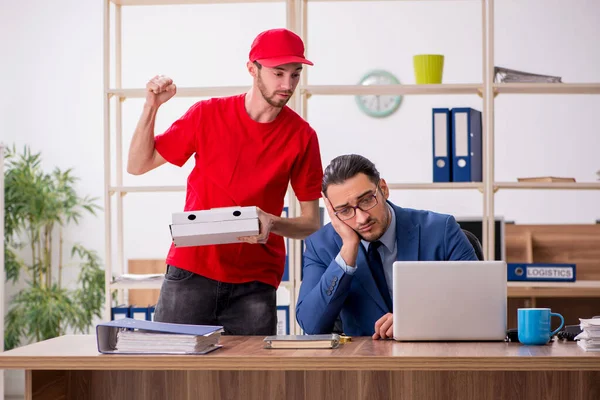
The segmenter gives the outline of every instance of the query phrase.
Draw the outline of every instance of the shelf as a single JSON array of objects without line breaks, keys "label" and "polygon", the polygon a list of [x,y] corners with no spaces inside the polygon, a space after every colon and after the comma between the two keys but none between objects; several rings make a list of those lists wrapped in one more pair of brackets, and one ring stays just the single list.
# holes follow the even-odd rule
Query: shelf
[{"label": "shelf", "polygon": [[[131,280],[114,282],[116,281],[110,282],[110,287],[112,290],[121,289],[160,289],[164,280],[164,277],[141,281]],[[282,281],[280,286],[284,287],[289,290],[292,291],[294,287],[293,283],[289,281]]]},{"label": "shelf", "polygon": [[[579,281],[575,282],[539,282],[535,283],[529,282],[507,282],[508,292],[508,297],[600,297],[600,281]],[[112,282],[110,285],[111,289],[160,289],[164,279],[154,279],[147,281],[140,281]],[[292,282],[283,282],[280,284],[288,289],[292,289]]]},{"label": "shelf", "polygon": [[481,91],[483,86],[480,84],[425,84],[419,85],[415,84],[411,85],[393,85],[305,85],[299,87],[301,94],[314,95],[371,95],[375,94],[384,95],[426,95],[477,94]]},{"label": "shelf", "polygon": [[[286,0],[110,0],[113,4],[125,6],[137,6],[160,5],[174,5],[197,4],[213,4],[236,3],[282,3]],[[308,2],[365,2],[371,0],[308,0]],[[378,0],[381,1],[400,1],[398,0]],[[400,0],[403,1],[417,1],[415,0]],[[430,0],[433,1],[447,1],[445,0]],[[469,0],[474,2],[479,0]]]},{"label": "shelf", "polygon": [[509,94],[600,94],[600,83],[497,83],[493,85],[495,91],[500,94],[504,93]]},{"label": "shelf", "polygon": [[394,190],[428,190],[451,189],[478,189],[483,190],[483,183],[479,182],[459,182],[457,183],[391,183],[387,185],[389,189]]},{"label": "shelf", "polygon": [[[225,86],[221,87],[178,87],[177,90],[176,97],[206,97],[227,96],[239,94],[247,92],[249,90],[250,86]],[[146,95],[146,88],[141,88],[119,89],[113,88],[107,90],[107,94],[123,98],[144,98]]]},{"label": "shelf", "polygon": [[110,194],[119,193],[130,193],[135,192],[140,193],[163,192],[183,192],[186,190],[186,186],[123,186],[117,187],[112,185],[109,189]]},{"label": "shelf", "polygon": [[162,285],[164,279],[162,276],[161,278],[149,279],[151,280],[137,281],[133,280],[121,281],[116,282],[114,281],[110,283],[110,288],[114,290],[119,289],[160,289]]},{"label": "shelf", "polygon": [[235,3],[280,3],[286,0],[110,0],[113,4],[117,5],[126,6],[137,6],[160,5],[175,5],[198,4],[212,4]]},{"label": "shelf", "polygon": [[536,189],[559,190],[600,190],[600,182],[497,182],[493,185],[498,189]]},{"label": "shelf", "polygon": [[562,282],[508,282],[508,297],[558,297],[565,298],[594,297],[600,298],[600,281],[593,281]]},{"label": "shelf", "polygon": [[[316,95],[438,95],[477,94],[482,90],[482,85],[478,84],[432,84],[430,85],[308,85],[298,85],[298,92],[307,96]],[[247,92],[251,87],[246,86],[226,86],[222,87],[178,87],[176,97],[202,97],[227,96],[239,94]],[[107,94],[121,98],[142,98],[146,96],[146,88],[139,88],[119,89],[113,88],[107,90]]]},{"label": "shelf", "polygon": [[[476,189],[483,190],[483,183],[479,182],[461,182],[455,183],[449,182],[451,183],[394,183],[388,184],[388,188],[395,190],[439,190],[448,189],[452,190],[463,189]],[[186,190],[186,186],[120,186],[122,187],[113,186],[108,189],[111,194],[118,193],[130,193],[135,192],[140,193],[163,192],[182,192]],[[599,190],[600,188],[600,183],[596,185]]]}]

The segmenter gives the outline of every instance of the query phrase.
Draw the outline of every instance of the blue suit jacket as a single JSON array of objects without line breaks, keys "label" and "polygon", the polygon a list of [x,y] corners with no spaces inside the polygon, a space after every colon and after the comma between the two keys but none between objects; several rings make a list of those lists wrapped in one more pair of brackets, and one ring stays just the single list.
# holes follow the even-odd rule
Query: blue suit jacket
[{"label": "blue suit jacket", "polygon": [[[386,313],[390,312],[378,290],[368,265],[364,246],[360,245],[356,263],[357,269],[353,275],[346,274],[335,260],[342,246],[342,240],[330,223],[307,238],[304,256],[303,279],[296,308],[297,321],[307,334],[331,333],[336,319],[340,316],[345,334],[353,336],[373,335],[375,322]],[[453,216],[398,207],[389,202],[396,214],[397,261],[408,261],[478,260],[473,248]]]}]

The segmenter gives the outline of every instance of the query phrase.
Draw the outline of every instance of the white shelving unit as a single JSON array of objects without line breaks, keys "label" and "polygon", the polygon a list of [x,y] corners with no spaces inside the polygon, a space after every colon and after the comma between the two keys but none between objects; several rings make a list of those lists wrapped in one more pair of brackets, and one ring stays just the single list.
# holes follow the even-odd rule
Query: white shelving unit
[{"label": "white shelving unit", "polygon": [[[496,96],[505,94],[516,95],[530,94],[557,95],[600,94],[600,83],[534,84],[494,83],[494,0],[471,0],[474,4],[481,3],[482,53],[483,82],[476,84],[400,85],[363,86],[359,85],[308,85],[308,71],[303,71],[300,85],[289,105],[310,122],[308,116],[309,100],[311,96],[380,94],[395,95],[470,95],[481,96],[483,101],[483,181],[471,183],[389,183],[391,190],[457,190],[466,189],[477,190],[482,193],[483,211],[483,243],[484,254],[487,259],[494,259],[494,195],[498,190],[521,189],[562,190],[600,190],[600,182],[578,183],[538,183],[496,182],[494,170],[494,103]],[[113,274],[123,274],[123,196],[131,192],[177,192],[185,190],[185,186],[148,186],[138,187],[124,186],[122,177],[123,165],[121,121],[121,103],[127,98],[140,98],[145,95],[143,88],[121,88],[121,8],[125,6],[137,6],[223,3],[244,3],[277,2],[286,4],[286,26],[300,35],[307,45],[308,16],[307,10],[310,3],[326,1],[335,2],[344,0],[230,0],[224,1],[206,0],[104,0],[104,74],[105,142],[106,280],[111,283]],[[289,249],[290,257],[290,282],[285,284],[292,291],[290,318],[297,332],[293,310],[300,282],[301,249],[299,240],[291,240]],[[241,86],[219,87],[180,87],[176,96],[187,97],[225,96],[245,92],[249,87]],[[109,66],[112,58],[109,43],[111,30],[110,19],[110,6],[115,8],[114,86],[110,85]],[[117,104],[115,113],[116,131],[111,133],[111,117],[109,113],[111,99],[115,99]],[[289,216],[298,216],[298,208],[296,200],[290,190],[289,201]],[[132,288],[132,284],[112,283],[107,285],[106,294],[109,300],[111,290]],[[114,176],[111,167],[111,140],[116,140],[116,165]],[[112,249],[112,214],[116,211],[116,218],[116,249]],[[153,282],[143,288],[160,288],[160,282]],[[111,207],[112,196],[116,196],[116,210]],[[116,250],[117,265],[112,265],[112,257]],[[110,317],[110,304],[107,300],[106,315]]]}]

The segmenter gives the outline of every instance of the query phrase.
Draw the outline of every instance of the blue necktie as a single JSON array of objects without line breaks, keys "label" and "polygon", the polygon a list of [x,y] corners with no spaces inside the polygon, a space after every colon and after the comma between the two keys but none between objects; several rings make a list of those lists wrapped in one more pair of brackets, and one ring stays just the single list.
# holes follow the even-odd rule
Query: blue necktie
[{"label": "blue necktie", "polygon": [[393,309],[391,297],[390,298],[388,287],[385,276],[382,260],[380,255],[377,249],[383,244],[379,241],[374,241],[376,242],[371,242],[368,248],[367,256],[370,269],[373,276],[376,284],[390,312],[392,312]]}]

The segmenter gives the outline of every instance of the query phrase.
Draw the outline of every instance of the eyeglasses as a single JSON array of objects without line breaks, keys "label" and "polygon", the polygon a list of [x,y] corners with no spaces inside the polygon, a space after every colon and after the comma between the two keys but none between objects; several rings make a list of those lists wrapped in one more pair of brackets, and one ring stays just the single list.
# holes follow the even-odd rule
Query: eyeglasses
[{"label": "eyeglasses", "polygon": [[377,186],[374,193],[364,198],[355,206],[347,206],[333,213],[342,221],[348,220],[354,217],[356,213],[356,209],[360,209],[362,211],[367,211],[373,208],[378,204],[377,195],[378,186]]}]

